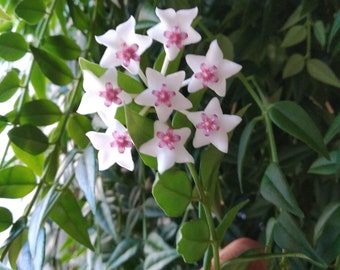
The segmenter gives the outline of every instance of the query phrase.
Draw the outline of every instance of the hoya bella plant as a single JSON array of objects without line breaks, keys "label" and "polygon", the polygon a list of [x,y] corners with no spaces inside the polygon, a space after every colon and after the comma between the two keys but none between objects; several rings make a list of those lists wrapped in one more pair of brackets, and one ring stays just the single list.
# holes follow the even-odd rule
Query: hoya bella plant
[{"label": "hoya bella plant", "polygon": [[[246,270],[265,269],[298,270],[336,269],[340,266],[339,221],[340,211],[338,178],[339,172],[339,144],[340,118],[333,115],[339,112],[335,100],[329,99],[334,88],[340,88],[340,81],[331,67],[332,61],[337,62],[339,48],[335,45],[340,27],[340,11],[327,20],[318,13],[335,9],[336,3],[317,10],[317,1],[301,1],[284,21],[280,31],[271,31],[276,25],[271,14],[287,14],[278,1],[272,0],[254,7],[255,1],[195,1],[197,7],[185,0],[171,1],[118,1],[24,0],[9,2],[0,0],[0,59],[5,75],[0,74],[0,103],[14,98],[13,109],[0,116],[0,131],[8,134],[9,141],[0,162],[0,198],[22,198],[31,193],[24,211],[17,220],[6,206],[0,208],[0,232],[10,228],[9,235],[0,250],[0,269],[36,269],[70,267],[82,269],[215,269]],[[309,107],[302,101],[300,88],[308,92]],[[328,94],[317,94],[321,84]],[[311,188],[317,203],[311,205]],[[257,27],[262,17],[260,33]],[[24,65],[14,61],[24,59]]]}]

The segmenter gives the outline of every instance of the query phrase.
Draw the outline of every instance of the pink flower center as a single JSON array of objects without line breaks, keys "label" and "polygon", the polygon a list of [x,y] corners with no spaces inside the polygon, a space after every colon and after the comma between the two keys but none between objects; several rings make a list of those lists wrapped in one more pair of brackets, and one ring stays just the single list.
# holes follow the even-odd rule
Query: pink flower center
[{"label": "pink flower center", "polygon": [[133,146],[133,144],[128,133],[128,132],[119,133],[118,131],[114,131],[112,134],[114,141],[111,142],[110,145],[113,149],[113,147],[117,147],[120,154],[124,153],[126,148],[132,148]]},{"label": "pink flower center", "polygon": [[167,90],[167,88],[166,84],[162,84],[162,88],[159,90],[154,90],[153,89],[152,94],[157,97],[157,99],[155,103],[155,106],[159,106],[160,104],[164,104],[170,107],[172,106],[171,99],[171,98],[177,94],[173,91],[171,91]]},{"label": "pink flower center", "polygon": [[198,123],[196,126],[197,129],[203,129],[205,137],[210,135],[212,131],[218,131],[220,127],[219,126],[216,122],[218,120],[218,116],[215,114],[213,114],[210,118],[204,113],[201,114],[202,122]]},{"label": "pink flower center", "polygon": [[176,26],[171,30],[173,31],[166,31],[165,30],[164,35],[167,39],[166,46],[168,48],[172,46],[176,45],[178,49],[182,49],[184,45],[183,44],[183,40],[184,40],[188,38],[188,34],[185,32],[181,32],[180,28],[177,26]]},{"label": "pink flower center", "polygon": [[203,87],[207,87],[209,83],[215,83],[219,81],[219,79],[217,75],[216,76],[217,68],[215,65],[209,67],[204,63],[203,62],[200,66],[201,72],[195,74],[195,78],[199,79],[202,81],[203,85]]},{"label": "pink flower center", "polygon": [[175,142],[176,142],[180,141],[181,137],[180,136],[173,133],[173,129],[172,128],[168,128],[166,132],[157,131],[156,135],[160,140],[159,144],[157,145],[161,148],[166,147],[164,146],[168,147],[169,150],[171,150],[175,149]]},{"label": "pink flower center", "polygon": [[99,92],[99,96],[105,98],[105,106],[109,107],[114,103],[118,105],[122,104],[122,100],[117,96],[122,92],[122,89],[118,87],[119,88],[113,88],[112,84],[109,82],[108,81],[105,85],[106,88],[105,91],[101,91]]},{"label": "pink flower center", "polygon": [[140,56],[136,53],[139,47],[136,43],[135,45],[135,43],[130,46],[127,45],[124,41],[121,45],[121,50],[116,52],[116,57],[123,60],[123,65],[127,67],[129,66],[130,62],[131,59],[135,61],[140,61]]}]

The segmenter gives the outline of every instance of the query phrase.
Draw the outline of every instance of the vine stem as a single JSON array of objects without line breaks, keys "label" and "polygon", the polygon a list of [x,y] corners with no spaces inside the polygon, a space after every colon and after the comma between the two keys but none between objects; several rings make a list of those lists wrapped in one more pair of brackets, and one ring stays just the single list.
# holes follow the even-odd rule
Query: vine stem
[{"label": "vine stem", "polygon": [[220,270],[219,250],[219,246],[215,228],[211,214],[209,202],[204,189],[197,172],[194,166],[194,164],[190,163],[186,163],[187,166],[194,181],[198,191],[199,197],[201,204],[203,207],[210,234],[210,238],[212,247],[213,248],[214,268],[216,270]]}]

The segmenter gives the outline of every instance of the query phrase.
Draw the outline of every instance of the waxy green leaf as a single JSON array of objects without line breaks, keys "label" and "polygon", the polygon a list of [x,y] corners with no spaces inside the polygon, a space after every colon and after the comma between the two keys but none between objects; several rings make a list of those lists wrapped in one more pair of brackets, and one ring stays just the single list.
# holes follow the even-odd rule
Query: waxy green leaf
[{"label": "waxy green leaf", "polygon": [[41,49],[37,48],[33,46],[29,46],[32,52],[35,60],[38,64],[41,70],[46,76],[50,81],[58,85],[65,85],[69,83],[73,80],[73,74],[71,70],[64,61],[63,61],[58,57]]},{"label": "waxy green leaf", "polygon": [[46,8],[43,0],[33,0],[35,1],[27,0],[23,0],[17,5],[15,9],[15,13],[21,18],[25,20],[27,23],[35,25],[36,24],[42,19],[45,14],[45,10]]},{"label": "waxy green leaf", "polygon": [[5,230],[11,226],[13,222],[13,219],[12,214],[8,209],[4,207],[0,207],[0,232],[4,231]]},{"label": "waxy green leaf", "polygon": [[16,165],[16,166],[5,168],[0,170],[0,198],[19,198],[23,197],[31,192],[35,188],[37,183],[36,179],[32,171],[28,168],[21,165]]},{"label": "waxy green leaf", "polygon": [[301,72],[303,69],[305,65],[305,59],[303,55],[299,54],[294,54],[289,57],[283,70],[283,77],[284,79],[295,75]]},{"label": "waxy green leaf", "polygon": [[335,86],[333,87],[340,88],[340,80],[330,67],[322,61],[318,59],[308,59],[307,62],[307,70],[310,76],[319,81],[328,85]]},{"label": "waxy green leaf", "polygon": [[262,196],[268,201],[272,203],[280,209],[282,209],[301,217],[305,216],[300,209],[288,185],[284,175],[278,165],[272,162],[267,168],[263,177],[261,181],[260,191]]},{"label": "waxy green leaf", "polygon": [[28,50],[28,46],[23,36],[17,33],[13,32],[7,32],[0,35],[0,57],[8,61],[13,61],[17,60],[21,58],[25,55]]},{"label": "waxy green leaf", "polygon": [[279,128],[303,142],[315,151],[328,158],[328,152],[324,143],[321,135],[318,129],[312,120],[306,112],[297,104],[291,101],[279,101],[271,106],[269,109],[269,115],[271,119]]},{"label": "waxy green leaf", "polygon": [[84,148],[88,145],[89,141],[88,137],[84,134],[89,131],[93,129],[92,128],[91,122],[89,118],[83,115],[76,114],[72,114],[69,119],[68,119],[66,128],[69,135],[80,148]]},{"label": "waxy green leaf", "polygon": [[101,77],[106,71],[106,69],[100,66],[101,65],[89,61],[84,58],[80,57],[79,60],[79,64],[82,70],[88,70],[92,72],[92,73],[98,77]]},{"label": "waxy green leaf", "polygon": [[15,93],[20,85],[20,81],[18,76],[18,72],[15,70],[10,70],[5,76],[0,83],[0,102],[4,102],[11,98]]},{"label": "waxy green leaf", "polygon": [[316,160],[313,162],[308,171],[308,173],[310,173],[322,175],[333,175],[340,173],[340,150],[335,150],[337,151],[330,152],[329,155],[329,159],[328,159],[324,157],[320,157]]},{"label": "waxy green leaf", "polygon": [[33,155],[37,155],[43,152],[48,148],[49,144],[48,139],[44,133],[38,128],[30,124],[26,124],[21,126],[12,128],[8,133],[8,135],[12,143],[13,143],[18,147],[27,152]]},{"label": "waxy green leaf", "polygon": [[125,92],[132,94],[138,94],[145,90],[146,87],[140,82],[136,80],[130,76],[120,71],[118,71],[117,74],[118,86],[122,88]]},{"label": "waxy green leaf", "polygon": [[192,189],[190,180],[185,172],[175,169],[171,169],[166,171],[162,174],[158,174],[156,180],[153,185],[152,189],[152,193],[155,199],[158,204],[167,215],[173,217],[179,216],[184,213],[191,200]]},{"label": "waxy green leaf", "polygon": [[42,46],[45,50],[61,58],[68,60],[73,60],[77,59],[80,55],[81,53],[81,49],[75,41],[75,40],[63,35],[56,35],[54,36],[49,36],[43,39]]}]

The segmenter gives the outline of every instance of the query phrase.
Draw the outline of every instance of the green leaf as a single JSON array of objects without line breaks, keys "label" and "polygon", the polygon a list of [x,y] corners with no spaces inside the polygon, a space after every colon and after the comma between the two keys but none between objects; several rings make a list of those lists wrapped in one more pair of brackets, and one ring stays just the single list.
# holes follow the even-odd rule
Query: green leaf
[{"label": "green leaf", "polygon": [[27,22],[27,23],[35,25],[36,24],[42,19],[45,14],[45,6],[44,1],[40,0],[33,0],[35,1],[27,0],[23,0],[17,5],[15,9],[15,13],[21,18]]},{"label": "green leaf", "polygon": [[32,124],[38,126],[46,126],[54,123],[58,121],[62,117],[62,113],[57,105],[53,102],[49,100],[45,99],[39,99],[24,103],[22,108],[20,116],[20,124]]},{"label": "green leaf", "polygon": [[13,221],[12,213],[6,208],[2,207],[0,207],[0,232],[4,231],[12,225]]},{"label": "green leaf", "polygon": [[25,55],[28,50],[28,46],[23,36],[17,33],[13,32],[7,32],[0,35],[0,57],[8,61],[13,61],[17,60],[21,58]]},{"label": "green leaf", "polygon": [[305,57],[300,54],[294,54],[289,57],[283,70],[283,77],[284,79],[295,75],[301,72],[303,69],[305,65]]},{"label": "green leaf", "polygon": [[319,157],[318,159],[313,162],[308,171],[308,173],[310,173],[322,175],[333,175],[340,173],[340,150],[338,150],[329,153],[329,159],[328,159],[324,157]]},{"label": "green leaf", "polygon": [[154,270],[165,269],[166,266],[171,262],[179,257],[179,255],[175,249],[167,249],[169,250],[165,250],[148,254],[145,259],[143,266],[144,268],[142,269]]},{"label": "green leaf", "polygon": [[31,76],[31,83],[33,87],[36,94],[37,98],[43,99],[47,99],[46,90],[46,82],[47,80],[43,73],[40,69],[38,64],[35,61],[33,64]]},{"label": "green leaf", "polygon": [[37,155],[43,152],[48,148],[49,144],[48,139],[41,130],[34,126],[29,124],[16,127],[12,128],[8,133],[9,138],[13,144],[32,155]]},{"label": "green leaf", "polygon": [[172,249],[164,240],[159,234],[153,231],[153,232],[150,233],[147,238],[144,247],[144,253],[146,254],[150,254],[161,251],[168,250]]},{"label": "green leaf", "polygon": [[76,42],[72,39],[66,36],[62,35],[56,35],[54,36],[49,36],[43,39],[42,45],[45,50],[49,52],[54,54],[59,57],[67,60],[71,60],[78,59],[81,53],[81,49]]},{"label": "green leaf", "polygon": [[328,144],[336,135],[340,133],[340,112],[333,120],[331,124],[331,125],[327,131],[327,132],[324,137],[324,140],[325,144]]},{"label": "green leaf", "polygon": [[14,144],[12,142],[11,146],[14,153],[17,158],[24,163],[37,175],[41,176],[43,170],[45,158],[45,156],[42,152],[42,154],[34,155],[30,154],[27,152],[18,147]]},{"label": "green leaf", "polygon": [[224,236],[227,230],[231,225],[235,218],[239,212],[249,201],[250,200],[246,200],[244,201],[239,203],[233,207],[229,210],[227,212],[224,216],[223,218],[216,229],[217,239],[219,239],[220,245],[224,237]]},{"label": "green leaf", "polygon": [[131,238],[126,238],[121,242],[119,243],[113,252],[109,259],[107,263],[107,268],[109,269],[113,269],[118,267],[130,259],[137,253],[139,245],[139,241],[135,239]]},{"label": "green leaf", "polygon": [[45,75],[45,76],[49,78],[52,83],[59,85],[65,85],[69,83],[73,80],[73,75],[71,70],[64,61],[63,61],[58,57],[47,52],[41,49],[30,46],[30,48],[33,54],[34,58],[38,64],[41,70]]},{"label": "green leaf", "polygon": [[106,71],[106,69],[95,63],[89,61],[84,58],[80,57],[79,60],[79,64],[82,70],[88,70],[92,72],[92,73],[98,77],[101,77]]},{"label": "green leaf", "polygon": [[283,31],[289,28],[297,23],[305,17],[306,15],[307,14],[303,13],[303,6],[301,5],[300,4],[290,16],[280,30]]},{"label": "green leaf", "polygon": [[327,268],[327,264],[319,257],[313,249],[310,244],[307,240],[304,233],[297,225],[291,217],[287,213],[283,211],[280,215],[274,229],[274,240],[278,245],[280,247],[286,250],[305,254],[311,259],[313,263],[323,268]]},{"label": "green leaf", "polygon": [[0,20],[4,20],[9,21],[11,20],[11,18],[1,7],[0,10]]},{"label": "green leaf", "polygon": [[[174,60],[170,61],[167,69],[165,75],[167,75],[175,72],[178,71],[178,68],[182,59],[183,51],[182,49],[178,54]],[[154,64],[154,69],[160,72],[162,72],[161,71],[164,61],[166,53],[163,49],[162,51],[157,58]]]},{"label": "green leaf", "polygon": [[4,102],[11,98],[15,93],[20,85],[20,81],[18,76],[18,72],[15,70],[10,70],[5,76],[0,83],[0,102]]},{"label": "green leaf", "polygon": [[304,215],[300,209],[297,202],[288,185],[284,175],[278,165],[272,162],[267,168],[263,177],[261,181],[260,191],[262,196],[268,201],[274,204],[277,208],[285,210],[298,216],[299,217],[303,217]]},{"label": "green leaf", "polygon": [[112,213],[111,212],[110,207],[107,202],[104,199],[103,201],[99,203],[97,208],[96,209],[95,220],[98,225],[108,234],[112,237],[115,242],[117,243],[119,242]]},{"label": "green leaf", "polygon": [[[17,269],[17,264],[19,261],[19,257],[20,253],[24,246],[27,241],[27,228],[25,228],[19,232],[16,238],[11,242],[10,247],[8,252],[8,256],[10,264],[12,268],[13,269]],[[30,266],[27,264],[32,262],[30,260],[25,266],[25,267]],[[25,268],[21,265],[22,266],[21,269]],[[28,248],[28,246],[24,247],[27,248]]]},{"label": "green leaf", "polygon": [[340,88],[340,81],[336,74],[332,71],[330,67],[320,60],[318,59],[308,59],[307,62],[307,70],[310,76],[319,81],[328,85],[335,86],[333,87]]},{"label": "green leaf", "polygon": [[319,20],[317,20],[314,24],[313,26],[314,34],[315,37],[318,41],[322,47],[324,47],[326,42],[326,32],[325,27],[323,21]]},{"label": "green leaf", "polygon": [[79,159],[75,169],[75,175],[78,182],[80,188],[83,192],[88,203],[94,215],[96,211],[95,185],[96,178],[95,161],[95,155],[93,147],[87,148]]},{"label": "green leaf", "polygon": [[67,4],[69,8],[71,17],[75,26],[79,29],[82,30],[87,30],[89,26],[89,18],[86,13],[80,8],[79,4],[75,4],[73,0],[67,0]]},{"label": "green leaf", "polygon": [[82,214],[80,207],[76,199],[69,189],[66,189],[61,195],[56,203],[52,209],[49,215],[59,226],[62,229],[70,236],[77,241],[89,249],[94,250],[89,237],[87,223],[85,219]]},{"label": "green leaf", "polygon": [[175,169],[171,169],[166,171],[162,174],[157,174],[157,178],[153,185],[152,189],[152,193],[155,199],[158,204],[167,215],[173,217],[179,216],[183,214],[191,200],[192,189],[190,180],[185,172]]},{"label": "green leaf", "polygon": [[339,31],[340,27],[340,11],[339,9],[335,16],[334,22],[331,28],[328,38],[328,51],[329,49],[331,44],[333,40],[333,39],[338,31]]},{"label": "green leaf", "polygon": [[185,223],[180,227],[178,240],[177,243],[177,252],[181,254],[185,262],[189,263],[193,263],[201,259],[206,251],[210,243],[210,234],[208,225],[205,220],[199,219],[197,220],[193,220]]},{"label": "green leaf", "polygon": [[127,74],[124,73],[120,71],[119,70],[117,74],[118,86],[120,87],[125,91],[128,93],[133,94],[138,94],[145,90],[145,86],[140,82],[136,80]]},{"label": "green leaf", "polygon": [[68,119],[66,128],[69,135],[79,147],[84,149],[88,145],[89,141],[88,137],[85,135],[88,131],[92,130],[92,127],[91,122],[89,118],[83,115],[76,114],[72,114]]},{"label": "green leaf", "polygon": [[218,34],[217,36],[217,40],[218,44],[221,49],[223,53],[223,57],[226,59],[232,60],[234,57],[234,51],[233,44],[230,39],[226,36],[222,34]]},{"label": "green leaf", "polygon": [[5,168],[0,170],[0,198],[21,198],[28,194],[37,186],[36,179],[32,171],[28,168],[21,165],[16,165],[16,166]]},{"label": "green leaf", "polygon": [[282,47],[286,48],[297,44],[301,42],[306,39],[307,34],[306,27],[303,25],[296,25],[292,27],[291,27],[286,34],[281,45]]},{"label": "green leaf", "polygon": [[328,152],[324,143],[321,135],[318,129],[312,120],[306,112],[297,104],[291,101],[279,101],[271,106],[269,109],[269,115],[271,119],[279,128],[303,142],[315,151],[328,158]]}]

